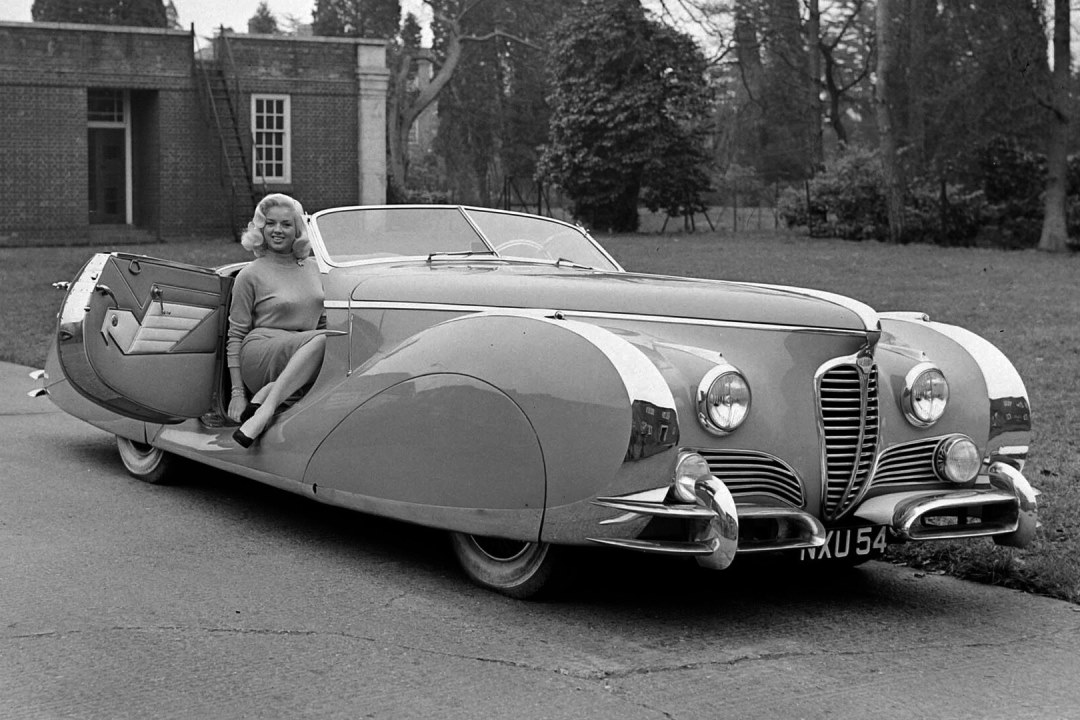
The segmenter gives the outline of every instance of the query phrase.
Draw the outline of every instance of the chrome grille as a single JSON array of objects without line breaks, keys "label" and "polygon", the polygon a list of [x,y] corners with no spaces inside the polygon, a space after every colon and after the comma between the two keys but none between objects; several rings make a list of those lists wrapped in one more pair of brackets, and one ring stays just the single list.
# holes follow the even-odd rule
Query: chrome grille
[{"label": "chrome grille", "polygon": [[916,483],[937,483],[942,482],[934,470],[934,455],[943,438],[939,437],[914,441],[891,447],[881,453],[872,480],[873,487]]},{"label": "chrome grille", "polygon": [[829,369],[821,376],[818,387],[818,395],[823,434],[825,489],[822,506],[825,520],[835,520],[849,510],[865,489],[873,465],[879,433],[878,394],[878,373],[875,365],[864,375],[856,364],[843,364]]},{"label": "chrome grille", "polygon": [[752,495],[763,495],[777,499],[796,507],[802,507],[804,503],[802,485],[793,469],[781,460],[765,453],[737,450],[695,450],[708,461],[711,473],[722,481],[736,499]]}]

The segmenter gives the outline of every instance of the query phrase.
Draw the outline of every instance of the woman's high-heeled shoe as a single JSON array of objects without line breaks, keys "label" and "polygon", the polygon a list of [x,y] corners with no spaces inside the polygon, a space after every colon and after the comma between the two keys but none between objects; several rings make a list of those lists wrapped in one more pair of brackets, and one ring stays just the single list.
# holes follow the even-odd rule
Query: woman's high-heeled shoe
[{"label": "woman's high-heeled shoe", "polygon": [[256,438],[249,437],[238,428],[234,432],[232,435],[233,440],[238,444],[245,449],[250,448]]}]

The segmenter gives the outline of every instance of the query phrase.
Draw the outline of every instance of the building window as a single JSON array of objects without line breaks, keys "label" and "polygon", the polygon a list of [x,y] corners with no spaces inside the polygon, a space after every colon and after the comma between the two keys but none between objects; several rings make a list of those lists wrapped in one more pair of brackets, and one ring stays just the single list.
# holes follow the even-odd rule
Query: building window
[{"label": "building window", "polygon": [[251,128],[253,143],[253,172],[255,183],[291,183],[291,144],[290,97],[286,95],[253,95],[251,102]]},{"label": "building window", "polygon": [[88,122],[92,125],[104,127],[125,125],[125,91],[112,89],[87,89],[87,112]]}]

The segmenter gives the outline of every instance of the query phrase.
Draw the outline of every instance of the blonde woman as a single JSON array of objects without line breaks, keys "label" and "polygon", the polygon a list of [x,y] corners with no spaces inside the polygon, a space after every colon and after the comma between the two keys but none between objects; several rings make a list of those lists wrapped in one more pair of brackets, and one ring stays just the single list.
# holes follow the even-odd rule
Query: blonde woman
[{"label": "blonde woman", "polygon": [[[259,202],[253,218],[241,240],[243,247],[253,252],[256,259],[238,273],[233,286],[226,351],[232,389],[228,412],[230,418],[243,424],[233,433],[234,441],[247,449],[268,427],[281,403],[298,390],[313,382],[322,364],[325,346],[324,296],[319,272],[315,262],[306,260],[310,254],[302,207],[298,201],[284,194],[270,194]],[[248,391],[253,394],[249,404]]]}]

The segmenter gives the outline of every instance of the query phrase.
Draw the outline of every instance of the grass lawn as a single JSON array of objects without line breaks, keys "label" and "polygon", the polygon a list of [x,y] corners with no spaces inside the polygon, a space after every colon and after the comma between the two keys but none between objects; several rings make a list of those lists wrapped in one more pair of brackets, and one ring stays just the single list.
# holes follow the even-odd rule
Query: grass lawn
[{"label": "grass lawn", "polygon": [[[931,543],[890,548],[892,558],[922,567],[1080,602],[1080,414],[1080,255],[1053,256],[1039,253],[844,242],[765,231],[761,232],[604,236],[598,238],[627,270],[802,286],[846,294],[881,310],[917,310],[929,313],[932,319],[965,327],[994,342],[1014,363],[1025,380],[1033,408],[1034,438],[1025,475],[1043,494],[1040,499],[1041,528],[1034,546],[1022,551],[997,547],[987,540]],[[72,278],[94,248],[0,249],[2,316],[0,320],[0,359],[37,367],[42,366],[62,296],[49,283]],[[109,248],[212,266],[248,257],[236,243],[222,241]]]}]

